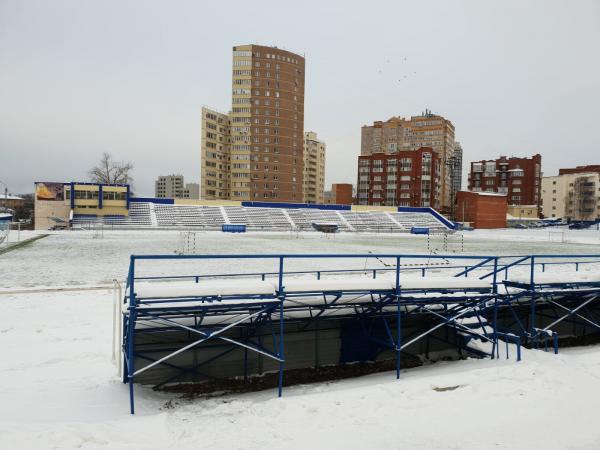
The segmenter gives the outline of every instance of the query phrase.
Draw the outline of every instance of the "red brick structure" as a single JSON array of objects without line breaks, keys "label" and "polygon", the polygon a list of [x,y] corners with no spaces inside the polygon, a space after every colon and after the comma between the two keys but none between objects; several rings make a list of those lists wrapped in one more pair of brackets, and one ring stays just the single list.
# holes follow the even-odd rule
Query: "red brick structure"
[{"label": "red brick structure", "polygon": [[541,155],[537,154],[529,158],[508,157],[502,156],[495,160],[485,160],[471,163],[470,173],[468,180],[468,190],[475,192],[490,192],[506,194],[508,205],[536,205],[539,210],[541,203]]},{"label": "red brick structure", "polygon": [[600,173],[600,165],[587,165],[583,166],[578,166],[574,168],[563,168],[559,169],[559,175],[571,174],[590,173]]},{"label": "red brick structure", "polygon": [[441,205],[441,156],[430,147],[421,147],[415,151],[399,151],[392,153],[377,153],[359,156],[358,165],[357,203],[361,205],[388,206],[400,206],[431,207],[439,209]]},{"label": "red brick structure", "polygon": [[332,204],[349,205],[353,204],[353,185],[349,183],[334,183],[331,187],[331,191],[325,192],[325,199],[324,203],[328,204]]},{"label": "red brick structure", "polygon": [[456,213],[456,217],[459,222],[469,222],[473,228],[480,229],[485,229],[506,228],[507,224],[507,198],[505,194],[488,193],[464,191],[457,192]]}]

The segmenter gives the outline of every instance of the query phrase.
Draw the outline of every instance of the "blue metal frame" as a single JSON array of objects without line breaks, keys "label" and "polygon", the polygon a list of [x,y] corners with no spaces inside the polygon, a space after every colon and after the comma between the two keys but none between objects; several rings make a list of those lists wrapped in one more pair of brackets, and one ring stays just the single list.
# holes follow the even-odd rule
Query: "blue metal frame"
[{"label": "blue metal frame", "polygon": [[[131,255],[125,299],[129,306],[123,317],[124,328],[123,349],[126,372],[124,381],[129,382],[131,413],[134,413],[134,380],[137,375],[161,364],[185,373],[197,371],[207,360],[190,369],[167,362],[169,358],[198,345],[216,341],[244,349],[244,378],[247,379],[247,352],[252,350],[278,362],[278,397],[283,393],[285,362],[284,340],[286,323],[301,323],[304,329],[314,322],[350,317],[366,320],[382,319],[388,338],[382,339],[365,331],[365,338],[396,352],[396,378],[400,379],[402,351],[421,339],[433,337],[432,333],[443,327],[450,328],[461,341],[461,348],[477,356],[499,357],[499,341],[510,342],[517,345],[517,361],[521,358],[520,346],[523,338],[532,343],[552,341],[556,353],[558,348],[558,335],[551,328],[560,321],[578,319],[600,329],[598,321],[584,316],[586,306],[600,296],[600,283],[565,283],[549,286],[537,283],[535,277],[537,267],[542,269],[551,264],[575,264],[578,271],[580,264],[600,263],[600,255],[538,255],[505,257],[473,255],[368,254],[325,254]],[[135,282],[142,280],[192,280],[199,283],[208,278],[228,280],[239,277],[265,280],[269,276],[277,277],[273,294],[254,294],[207,296],[138,297]],[[278,266],[277,271],[269,272],[151,276],[136,276],[136,263],[143,261],[192,260],[228,260],[260,260],[274,260]],[[378,272],[392,272],[395,282],[389,289],[350,288],[341,290],[330,290],[317,283],[305,292],[286,291],[286,279],[293,275],[312,274],[320,281],[323,275],[344,273],[369,274],[376,279]],[[432,268],[445,271],[455,277],[489,278],[489,288],[448,288],[432,286],[418,289],[402,288],[402,272],[419,271],[424,278]],[[135,334],[163,331],[167,328],[184,330],[200,338],[160,358],[152,357],[149,352],[136,350]],[[316,265],[331,259],[379,261],[390,258],[395,263],[382,268],[346,269],[316,269],[305,271],[285,271],[286,261],[309,260]],[[402,336],[402,319],[424,313],[435,319],[435,325],[412,336]],[[535,305],[541,302],[565,310],[566,314],[543,328],[536,327],[535,316],[541,314]],[[252,332],[261,324],[272,326],[273,349],[267,348],[259,337],[259,342],[252,341]],[[498,308],[514,314],[519,331],[498,329]],[[528,283],[513,284],[508,278],[509,270],[519,266],[529,266],[530,279]],[[530,302],[530,325],[526,328],[512,307],[524,301]],[[205,318],[234,313],[242,317],[234,322],[217,326],[205,323]],[[587,295],[581,304],[573,307],[548,295],[566,291],[571,298],[581,299],[580,293]],[[492,344],[490,354],[469,348],[468,343],[473,338]],[[244,329],[243,339],[228,336],[226,332],[235,328]],[[136,331],[137,322],[164,326],[156,329],[148,327]],[[194,317],[194,327],[179,323],[178,319]],[[136,370],[135,363],[136,357],[150,363]],[[288,312],[307,312],[300,318],[285,317]],[[303,299],[323,297],[323,304],[310,303]],[[456,261],[456,264],[442,265],[429,260]],[[517,294],[508,291],[509,287],[520,288]],[[411,260],[423,260],[427,263],[410,264]],[[464,318],[473,318],[472,322],[462,323]]]}]

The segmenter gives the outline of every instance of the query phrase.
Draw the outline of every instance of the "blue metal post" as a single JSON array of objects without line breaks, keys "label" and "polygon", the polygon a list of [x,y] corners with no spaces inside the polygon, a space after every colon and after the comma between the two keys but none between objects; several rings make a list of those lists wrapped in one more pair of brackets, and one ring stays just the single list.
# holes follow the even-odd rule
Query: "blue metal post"
[{"label": "blue metal post", "polygon": [[396,270],[395,291],[397,306],[397,327],[396,350],[396,378],[399,379],[400,378],[401,358],[401,315],[400,292],[400,258],[398,255],[396,258]]},{"label": "blue metal post", "polygon": [[558,354],[558,336],[557,332],[553,332],[553,341],[554,353],[557,354]]},{"label": "blue metal post", "polygon": [[521,361],[521,341],[520,337],[517,336],[517,361]]},{"label": "blue metal post", "polygon": [[494,330],[492,352],[491,358],[494,359],[494,352],[499,350],[498,349],[497,320],[498,309],[497,280],[498,257],[494,257],[494,262],[493,284],[494,302],[493,328]]},{"label": "blue metal post", "polygon": [[132,254],[130,258],[130,274],[129,287],[130,291],[129,302],[129,321],[128,325],[127,360],[128,377],[130,400],[130,413],[135,414],[134,399],[134,386],[133,388],[134,380],[134,340],[136,316],[135,303],[135,287],[134,283],[135,277],[135,258]]},{"label": "blue metal post", "polygon": [[75,187],[74,189],[75,184],[76,183],[72,182],[70,184],[70,208],[73,209],[75,208]]},{"label": "blue metal post", "polygon": [[103,188],[102,184],[98,184],[98,208],[101,209],[103,208]]},{"label": "blue metal post", "polygon": [[279,313],[279,327],[280,325],[279,334],[279,356],[280,360],[279,367],[278,393],[278,397],[282,396],[283,381],[284,361],[284,317],[283,313],[284,309],[284,301],[285,297],[283,283],[283,267],[284,259],[282,255],[279,259],[279,276],[278,283],[280,300]]},{"label": "blue metal post", "polygon": [[535,256],[531,256],[530,275],[531,304],[530,312],[531,316],[530,319],[531,327],[530,325],[531,331],[531,336],[533,337],[535,332],[536,324],[535,316],[536,312],[535,285]]}]

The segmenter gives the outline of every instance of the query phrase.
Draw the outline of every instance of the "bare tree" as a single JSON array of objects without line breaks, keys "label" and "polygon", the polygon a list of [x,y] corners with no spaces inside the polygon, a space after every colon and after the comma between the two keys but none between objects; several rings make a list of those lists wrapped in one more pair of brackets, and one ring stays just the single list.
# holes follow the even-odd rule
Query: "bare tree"
[{"label": "bare tree", "polygon": [[95,183],[110,184],[131,184],[133,180],[131,173],[134,167],[131,162],[118,162],[114,160],[111,154],[104,152],[98,165],[93,167],[88,173],[91,181]]}]

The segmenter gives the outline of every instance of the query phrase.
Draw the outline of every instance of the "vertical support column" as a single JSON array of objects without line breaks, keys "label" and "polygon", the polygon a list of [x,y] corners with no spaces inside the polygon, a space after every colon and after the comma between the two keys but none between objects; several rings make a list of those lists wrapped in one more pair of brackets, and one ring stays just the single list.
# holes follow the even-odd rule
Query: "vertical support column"
[{"label": "vertical support column", "polygon": [[531,297],[530,314],[530,330],[531,338],[533,338],[536,332],[536,308],[535,285],[535,256],[531,256],[530,275],[530,293]]},{"label": "vertical support column", "polygon": [[73,210],[75,206],[75,190],[74,188],[75,184],[76,183],[72,182],[70,184],[70,209]]},{"label": "vertical support column", "polygon": [[493,285],[494,302],[493,321],[493,343],[491,359],[495,359],[495,352],[497,352],[499,358],[499,351],[498,344],[499,346],[498,334],[498,325],[497,321],[498,313],[498,292],[497,279],[498,261],[498,257],[495,257],[494,260]]},{"label": "vertical support column", "polygon": [[396,258],[396,269],[395,288],[395,292],[397,308],[396,316],[397,324],[396,351],[396,378],[399,379],[400,378],[401,358],[401,315],[400,292],[400,264],[401,260],[399,255]]},{"label": "vertical support column", "polygon": [[127,340],[127,363],[128,375],[127,377],[129,385],[130,403],[130,413],[135,414],[134,397],[134,389],[133,385],[134,381],[134,341],[136,317],[136,312],[135,287],[134,283],[135,277],[135,256],[131,255],[130,259],[129,290],[130,288],[129,309],[128,333]]},{"label": "vertical support column", "polygon": [[102,184],[98,184],[98,208],[101,209],[103,208],[103,188]]},{"label": "vertical support column", "polygon": [[278,397],[282,397],[284,364],[284,318],[283,314],[285,297],[283,283],[283,266],[284,260],[283,256],[279,256],[279,263],[278,286],[278,292],[280,301],[279,310],[279,356],[280,360],[279,367],[278,393]]}]

